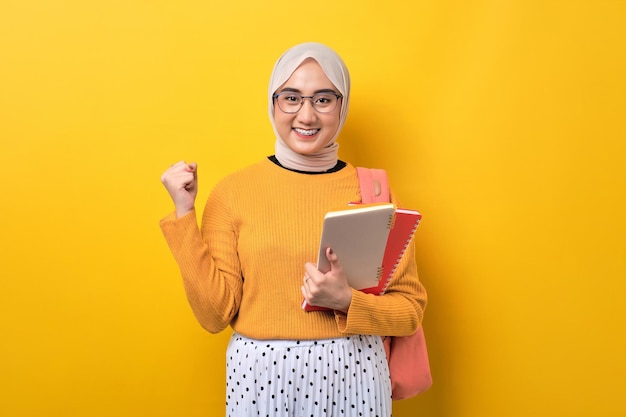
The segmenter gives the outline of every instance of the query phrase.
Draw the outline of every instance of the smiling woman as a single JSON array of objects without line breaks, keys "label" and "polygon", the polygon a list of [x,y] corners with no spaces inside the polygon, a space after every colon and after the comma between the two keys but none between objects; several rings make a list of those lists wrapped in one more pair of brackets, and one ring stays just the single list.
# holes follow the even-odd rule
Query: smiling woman
[{"label": "smiling woman", "polygon": [[[317,43],[306,43],[295,46],[285,53],[276,63],[269,85],[269,114],[276,137],[276,158],[284,167],[304,171],[323,171],[333,168],[337,160],[338,145],[335,141],[347,117],[350,92],[350,76],[347,68],[340,56],[325,46]],[[320,93],[331,93],[342,106],[328,107],[328,111],[321,111],[313,99],[306,105],[303,99],[295,114],[291,106],[287,112],[280,106],[280,97],[288,96],[293,100],[293,95],[282,95],[283,92],[296,93],[303,96],[310,96]],[[299,133],[294,133],[294,129],[299,129]]]},{"label": "smiling woman", "polygon": [[[268,93],[270,118],[276,135],[275,154],[222,180],[212,191],[205,208],[201,230],[197,227],[194,205],[197,192],[197,164],[183,161],[173,165],[161,176],[177,210],[161,222],[163,232],[180,267],[189,302],[200,324],[213,334],[231,326],[234,331],[227,352],[227,412],[229,416],[254,415],[290,416],[311,415],[367,415],[390,416],[392,403],[389,371],[381,337],[385,335],[413,335],[421,321],[426,303],[426,292],[418,280],[412,243],[383,297],[369,296],[350,287],[340,260],[330,247],[325,250],[331,269],[323,274],[312,261],[316,259],[323,216],[330,210],[361,199],[355,166],[338,159],[337,138],[346,119],[349,97],[350,79],[343,60],[330,48],[316,43],[305,43],[290,49],[278,60],[271,78]],[[323,311],[306,312],[301,308],[303,299],[310,305],[324,307]]]},{"label": "smiling woman", "polygon": [[[229,205],[211,208],[209,213],[241,222],[241,270],[249,299],[234,308],[241,313],[235,327],[253,329],[273,337],[286,336],[283,317],[272,323],[281,304],[299,304],[287,313],[299,320],[303,267],[310,250],[297,259],[287,292],[294,298],[266,300],[291,257],[278,239],[298,233],[294,247],[312,247],[309,204],[330,203],[337,173],[307,174],[308,182],[264,158],[274,154],[274,137],[267,111],[269,99],[300,65],[295,63],[267,90],[272,67],[282,51],[313,36],[335,48],[351,69],[350,114],[338,137],[339,158],[357,165],[385,167],[403,204],[421,209],[425,216],[415,240],[421,282],[428,288],[429,304],[425,318],[435,385],[419,398],[393,403],[393,417],[481,417],[626,416],[626,347],[625,328],[626,144],[626,1],[466,1],[319,1],[315,3],[287,1],[154,1],[0,0],[0,176],[4,184],[0,207],[0,415],[22,417],[155,417],[224,415],[226,346],[231,330],[212,336],[191,321],[177,268],[155,222],[170,210],[171,201],[155,177],[175,160],[189,157],[199,162],[198,216],[217,181],[243,166],[264,159],[275,183],[248,175],[249,187],[225,195],[237,206],[246,192],[276,199],[274,217],[288,214],[282,227],[253,229],[271,214],[236,219]],[[253,324],[254,314],[243,317],[257,297],[269,308]],[[343,95],[342,75],[320,62],[337,91]],[[269,287],[255,295],[253,282],[268,277]],[[263,248],[250,239],[253,233],[269,233]],[[293,200],[296,186],[305,186],[302,204]],[[348,318],[359,319],[362,309],[353,302]],[[343,118],[346,99],[337,102]],[[320,329],[309,325],[309,337]]]},{"label": "smiling woman", "polygon": [[340,96],[318,63],[312,59],[307,59],[278,90],[278,94],[273,95],[277,105],[274,109],[274,125],[280,139],[294,152],[301,155],[313,155],[319,152],[324,148],[333,146],[332,140],[337,136],[340,120],[340,112],[336,105]]}]

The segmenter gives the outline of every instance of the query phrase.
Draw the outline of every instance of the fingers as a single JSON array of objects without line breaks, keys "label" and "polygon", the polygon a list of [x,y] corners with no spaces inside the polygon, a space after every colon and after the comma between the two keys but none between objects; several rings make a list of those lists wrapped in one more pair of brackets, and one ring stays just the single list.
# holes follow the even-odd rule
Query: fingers
[{"label": "fingers", "polygon": [[190,190],[196,186],[197,180],[197,164],[194,162],[189,163],[186,168],[187,171],[192,173],[193,175],[193,181],[186,185],[184,189]]},{"label": "fingers", "polygon": [[303,278],[303,284],[301,287],[301,292],[307,303],[311,296],[311,292],[309,286],[309,282],[311,279],[310,275],[306,272]]},{"label": "fingers", "polygon": [[340,268],[341,268],[337,254],[330,247],[326,249],[326,256],[330,264],[331,268],[331,270],[336,270]]},{"label": "fingers", "polygon": [[182,180],[183,188],[188,189],[191,183],[192,186],[193,181],[197,179],[197,163],[193,162],[189,163],[189,164],[184,161],[180,161],[170,166],[161,176],[161,182],[166,185],[173,182],[180,183]]},{"label": "fingers", "polygon": [[313,264],[309,262],[305,264],[305,276],[304,274],[303,281],[306,286],[310,280],[311,282],[312,280],[311,284],[315,284],[319,278],[315,278],[319,272],[314,264]]},{"label": "fingers", "polygon": [[[307,288],[314,289],[321,285],[324,280],[325,275],[318,270],[316,265],[310,262],[305,264],[305,274],[303,278],[303,283]],[[331,266],[331,272],[333,271],[337,272],[341,271],[341,266],[338,257],[335,252],[330,248],[326,248],[326,256]]]},{"label": "fingers", "polygon": [[305,299],[309,300],[312,296],[312,292],[316,291],[318,282],[321,278],[316,275],[320,274],[315,265],[311,263],[305,263],[305,273],[303,277],[303,284],[301,287],[301,291]]},{"label": "fingers", "polygon": [[312,263],[305,263],[305,272],[301,289],[302,294],[309,305],[325,307],[332,309],[343,311],[347,311],[351,303],[352,293],[345,274],[340,263],[337,254],[329,247],[326,251],[326,256],[331,265],[331,269],[328,273],[323,273],[317,269],[316,265]]},{"label": "fingers", "polygon": [[182,217],[193,209],[198,188],[197,173],[197,164],[194,162],[188,163],[184,161],[179,161],[168,168],[161,176],[161,181],[170,195],[174,203],[178,217]]},{"label": "fingers", "polygon": [[169,169],[164,172],[178,172],[182,171],[191,172],[196,172],[197,170],[197,164],[196,162],[192,162],[188,163],[187,162],[183,160],[171,165]]}]

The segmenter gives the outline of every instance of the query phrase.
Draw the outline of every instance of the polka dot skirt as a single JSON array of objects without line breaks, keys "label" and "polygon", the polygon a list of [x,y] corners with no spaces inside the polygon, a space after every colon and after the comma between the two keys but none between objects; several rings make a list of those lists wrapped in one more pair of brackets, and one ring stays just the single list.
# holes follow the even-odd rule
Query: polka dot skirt
[{"label": "polka dot skirt", "polygon": [[227,417],[251,416],[274,417],[366,416],[391,417],[391,392],[389,372],[381,337],[364,335],[314,341],[272,340],[253,340],[234,333],[230,341],[227,352]]}]

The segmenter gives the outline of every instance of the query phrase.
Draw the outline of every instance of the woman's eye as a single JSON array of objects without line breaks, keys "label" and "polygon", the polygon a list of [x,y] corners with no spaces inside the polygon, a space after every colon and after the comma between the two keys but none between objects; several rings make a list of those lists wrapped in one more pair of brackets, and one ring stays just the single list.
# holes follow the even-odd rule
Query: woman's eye
[{"label": "woman's eye", "polygon": [[294,95],[287,95],[283,96],[283,99],[288,102],[295,103],[299,102],[299,97]]},{"label": "woman's eye", "polygon": [[326,95],[317,95],[319,96],[315,96],[315,100],[316,104],[325,105],[332,103],[334,96]]}]

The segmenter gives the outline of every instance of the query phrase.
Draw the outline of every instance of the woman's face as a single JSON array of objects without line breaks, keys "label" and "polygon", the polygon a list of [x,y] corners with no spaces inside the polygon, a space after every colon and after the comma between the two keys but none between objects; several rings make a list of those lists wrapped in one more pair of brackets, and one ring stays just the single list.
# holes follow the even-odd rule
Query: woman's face
[{"label": "woman's face", "polygon": [[[329,113],[320,113],[313,108],[311,100],[305,99],[300,110],[294,114],[283,113],[274,100],[274,119],[276,128],[280,136],[289,148],[298,154],[309,155],[314,154],[326,146],[335,135],[339,126],[341,102],[337,104],[335,110]],[[304,96],[310,96],[323,91],[333,91],[337,94],[340,94],[325,74],[317,62],[312,59],[307,59],[298,67],[287,81],[277,89],[276,93],[287,91],[294,92]]]}]

